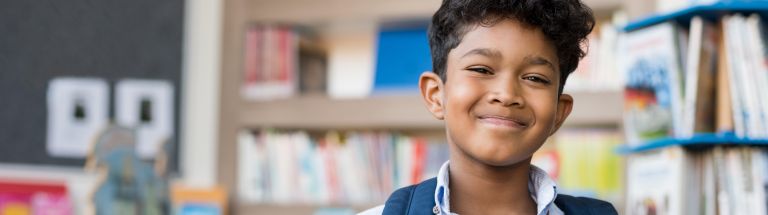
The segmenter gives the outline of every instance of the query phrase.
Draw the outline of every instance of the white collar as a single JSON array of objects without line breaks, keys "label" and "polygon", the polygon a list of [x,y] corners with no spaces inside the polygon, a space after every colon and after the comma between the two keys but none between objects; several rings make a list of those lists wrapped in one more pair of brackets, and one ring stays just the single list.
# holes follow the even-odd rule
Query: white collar
[{"label": "white collar", "polygon": [[[552,180],[546,172],[531,164],[530,178],[529,179],[528,186],[531,197],[537,204],[537,215],[560,215],[565,214],[553,203],[557,195],[556,183]],[[456,215],[450,212],[450,205],[449,174],[449,161],[446,161],[439,170],[437,177],[437,184],[435,192],[435,203],[439,208],[440,215]]]}]

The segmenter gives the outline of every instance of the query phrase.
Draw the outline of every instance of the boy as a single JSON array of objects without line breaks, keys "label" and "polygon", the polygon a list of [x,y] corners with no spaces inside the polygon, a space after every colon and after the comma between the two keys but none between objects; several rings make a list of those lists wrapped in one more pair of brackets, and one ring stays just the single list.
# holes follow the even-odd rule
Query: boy
[{"label": "boy", "polygon": [[368,210],[362,214],[598,214],[617,214],[612,204],[599,200],[558,195],[554,181],[544,171],[530,164],[532,154],[561,126],[571,111],[574,98],[562,92],[567,77],[575,68],[585,53],[581,46],[594,25],[594,18],[590,9],[578,0],[445,0],[434,15],[428,32],[433,62],[433,72],[425,72],[420,77],[419,87],[427,108],[436,118],[444,121],[450,150],[450,161],[442,165],[437,177],[396,191],[390,196],[385,205]]}]

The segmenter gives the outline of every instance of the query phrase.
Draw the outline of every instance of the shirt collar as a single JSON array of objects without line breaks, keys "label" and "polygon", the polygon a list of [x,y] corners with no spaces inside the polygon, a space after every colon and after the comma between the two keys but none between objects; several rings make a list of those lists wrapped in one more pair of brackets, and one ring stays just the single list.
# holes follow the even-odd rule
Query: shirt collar
[{"label": "shirt collar", "polygon": [[[557,195],[557,187],[555,182],[549,176],[546,172],[531,164],[530,178],[529,179],[528,186],[531,197],[537,204],[537,215],[560,215],[564,213],[553,203]],[[446,161],[439,170],[437,177],[437,184],[435,192],[435,204],[438,206],[440,215],[456,215],[450,212],[450,205],[449,174],[449,161]]]}]

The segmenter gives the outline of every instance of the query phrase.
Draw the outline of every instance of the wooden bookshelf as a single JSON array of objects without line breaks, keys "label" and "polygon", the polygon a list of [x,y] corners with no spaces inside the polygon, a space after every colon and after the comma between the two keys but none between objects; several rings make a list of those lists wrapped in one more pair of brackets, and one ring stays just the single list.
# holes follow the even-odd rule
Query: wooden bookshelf
[{"label": "wooden bookshelf", "polygon": [[244,203],[236,206],[235,214],[314,214],[318,209],[327,208],[340,208],[351,209],[357,213],[377,206],[373,204],[361,205],[327,205],[305,204],[255,204]]},{"label": "wooden bookshelf", "polygon": [[[391,0],[387,1],[367,0],[329,0],[323,1],[301,0],[224,0],[223,10],[220,93],[217,164],[217,181],[233,195],[231,209],[236,214],[312,214],[315,210],[328,206],[308,205],[252,204],[238,202],[237,197],[237,132],[242,129],[257,129],[267,127],[314,130],[381,129],[409,131],[414,130],[433,132],[442,130],[442,122],[433,118],[425,108],[418,95],[381,96],[362,99],[336,100],[325,97],[303,97],[265,102],[244,101],[240,96],[241,79],[243,74],[244,36],[249,23],[263,21],[296,24],[320,28],[334,23],[377,22],[392,20],[428,19],[440,5],[441,0]],[[621,104],[622,96],[620,92],[584,92],[572,94],[576,100],[574,109],[565,126],[617,126],[621,118]],[[598,17],[605,17],[622,6],[621,0],[584,0],[595,12]],[[359,206],[346,206],[358,211],[369,208],[376,205],[361,205]]]},{"label": "wooden bookshelf", "polygon": [[[243,102],[239,114],[240,127],[253,128],[261,128],[265,127],[318,130],[349,129],[411,129],[428,130],[443,129],[442,121],[435,119],[426,109],[419,95],[400,95],[398,96],[382,96],[363,99],[352,99],[336,100],[325,97],[303,97],[265,102]],[[582,92],[572,94],[575,99],[575,108],[566,122],[568,126],[587,126],[614,125],[621,120],[622,109],[621,105],[622,97],[620,92]]]},{"label": "wooden bookshelf", "polygon": [[[422,18],[431,16],[440,6],[441,0],[390,0],[386,1],[372,0],[325,0],[321,1],[305,0],[234,0],[242,3],[241,9],[248,11],[245,20],[260,20],[310,24],[319,24],[323,22],[360,19],[367,20],[394,19]],[[609,14],[622,6],[621,0],[581,0],[586,4],[590,6],[597,15]]]}]

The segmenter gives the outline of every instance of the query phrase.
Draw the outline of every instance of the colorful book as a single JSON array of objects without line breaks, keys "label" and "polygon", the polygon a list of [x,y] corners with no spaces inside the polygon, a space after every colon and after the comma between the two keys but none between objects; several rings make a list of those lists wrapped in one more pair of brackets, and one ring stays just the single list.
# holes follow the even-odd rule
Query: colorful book
[{"label": "colorful book", "polygon": [[638,144],[648,140],[668,136],[674,136],[680,133],[681,123],[682,84],[679,48],[678,43],[679,38],[678,27],[671,22],[667,22],[627,33],[624,37],[624,43],[621,49],[622,56],[621,70],[627,74],[627,82],[625,88],[625,112],[624,123],[625,133],[630,145]]},{"label": "colorful book", "polygon": [[227,193],[224,188],[220,187],[202,188],[193,188],[180,185],[174,185],[171,189],[171,197],[173,212],[176,215],[217,215],[228,214],[226,209],[228,204],[228,200]]}]

